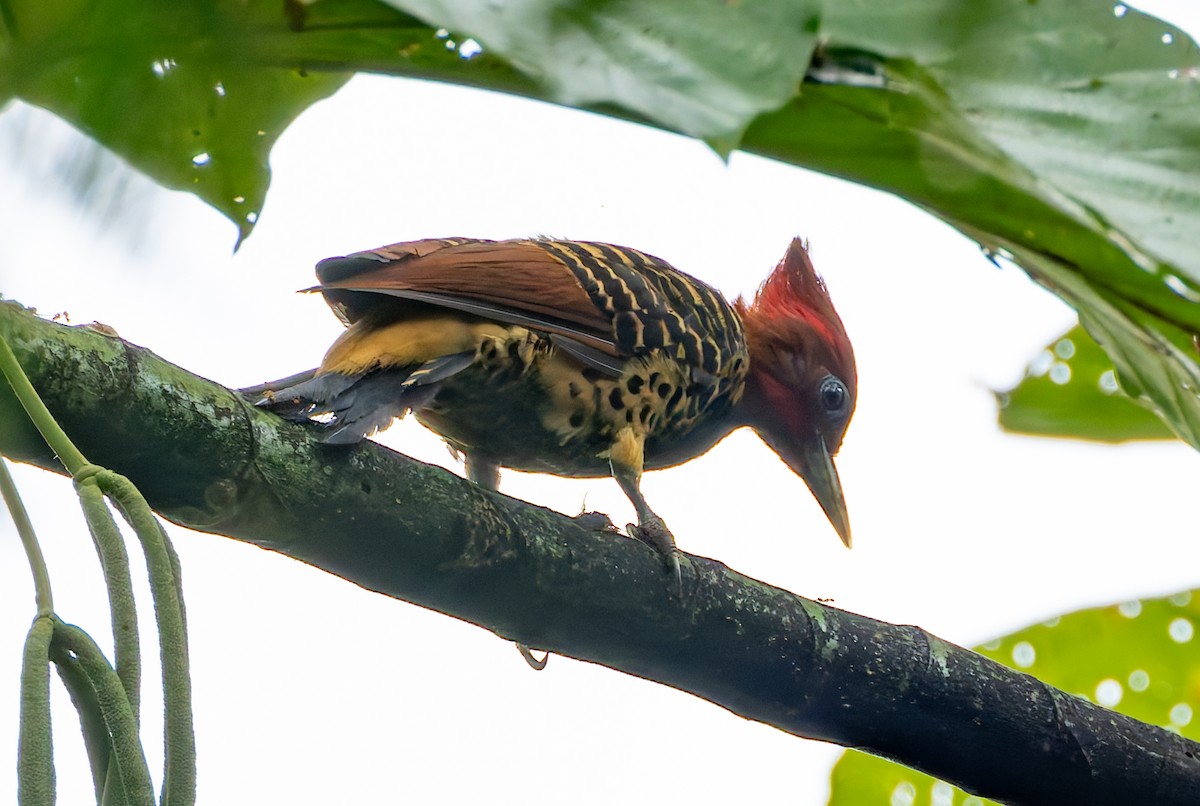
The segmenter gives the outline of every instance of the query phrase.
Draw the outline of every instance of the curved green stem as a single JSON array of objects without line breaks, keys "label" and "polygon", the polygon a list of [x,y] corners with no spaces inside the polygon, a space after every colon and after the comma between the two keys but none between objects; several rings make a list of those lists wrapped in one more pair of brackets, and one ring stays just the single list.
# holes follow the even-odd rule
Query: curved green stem
[{"label": "curved green stem", "polygon": [[[111,740],[111,754],[89,749],[96,785],[105,803],[113,793],[110,761],[115,761],[124,803],[154,802],[154,796],[138,733],[140,659],[136,613],[127,555],[120,535],[101,493],[113,499],[137,534],[145,552],[159,630],[163,672],[166,755],[162,802],[174,806],[195,803],[195,748],[185,619],[177,558],[166,534],[136,487],[124,477],[88,463],[45,407],[4,338],[0,338],[0,373],[5,376],[34,425],[74,479],[108,583],[118,671],[114,671],[90,637],[79,628],[56,621],[42,644],[29,642],[34,649],[45,644],[41,667],[31,666],[26,687],[32,692],[30,702],[40,702],[36,680],[46,689],[45,744],[49,748],[48,664],[51,651],[56,655],[65,680],[78,684],[82,673],[90,683]],[[46,565],[6,468],[0,461],[0,488],[16,521],[34,573],[40,619],[51,624],[52,602]],[[85,735],[96,722],[96,714],[80,709]],[[42,722],[22,719],[22,740],[27,722],[35,740]],[[29,800],[30,804],[53,801],[53,766],[47,761],[50,778],[49,800]],[[72,695],[78,702],[89,699],[81,689]],[[99,780],[102,767],[106,781]]]},{"label": "curved green stem", "polygon": [[31,627],[25,643],[21,678],[20,721],[18,751],[18,803],[22,806],[51,806],[55,803],[56,788],[52,742],[49,681],[49,658],[51,641],[54,633],[54,619],[48,615],[39,615]]},{"label": "curved green stem", "polygon": [[186,627],[178,559],[167,535],[140,492],[125,476],[103,469],[94,475],[101,489],[114,501],[141,541],[145,555],[159,634],[164,696],[165,744],[165,765],[162,802],[174,806],[188,806],[195,801],[195,743],[191,702],[191,688]]},{"label": "curved green stem", "polygon": [[115,666],[132,706],[135,720],[139,719],[140,681],[141,665],[138,622],[128,555],[121,533],[106,502],[96,475],[91,475],[76,484],[77,491],[101,564],[108,591],[115,650]]},{"label": "curved green stem", "polygon": [[[79,716],[81,731],[91,768],[97,803],[102,803],[110,780],[118,780],[114,768],[110,763],[112,753],[110,737],[95,690],[77,658],[58,645],[51,648],[51,660]],[[123,801],[114,799],[114,804]],[[119,784],[112,788],[119,789]]]},{"label": "curved green stem", "polygon": [[74,476],[88,461],[74,445],[50,413],[28,379],[6,340],[0,337],[0,373],[6,377],[16,396],[46,442],[55,453],[68,471]]},{"label": "curved green stem", "polygon": [[49,649],[54,629],[52,596],[48,570],[30,520],[5,461],[0,458],[0,492],[9,510],[26,553],[33,577],[38,614],[28,634],[24,649],[21,682],[21,704],[18,758],[18,800],[21,806],[53,804],[55,800],[55,775],[53,761],[49,692]]},{"label": "curved green stem", "polygon": [[111,760],[116,763],[126,803],[132,806],[154,806],[154,792],[145,758],[142,752],[137,724],[121,681],[99,648],[86,632],[75,626],[60,622],[55,625],[52,648],[57,658],[61,652],[77,662],[92,686],[111,741]]},{"label": "curved green stem", "polygon": [[50,616],[53,612],[53,601],[48,570],[33,527],[5,461],[0,458],[0,494],[8,508],[28,559],[34,582],[38,617]]}]

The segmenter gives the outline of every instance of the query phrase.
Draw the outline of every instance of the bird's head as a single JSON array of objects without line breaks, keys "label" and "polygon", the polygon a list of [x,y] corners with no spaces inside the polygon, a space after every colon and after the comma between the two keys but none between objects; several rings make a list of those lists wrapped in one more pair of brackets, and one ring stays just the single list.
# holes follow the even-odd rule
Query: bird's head
[{"label": "bird's head", "polygon": [[795,473],[804,479],[844,543],[850,547],[851,537],[842,487],[833,461],[855,407],[857,380],[852,347],[823,282],[815,271],[803,243],[795,238],[784,257],[748,305],[741,297],[734,303],[744,323],[749,355],[749,373],[742,405],[746,421]]}]

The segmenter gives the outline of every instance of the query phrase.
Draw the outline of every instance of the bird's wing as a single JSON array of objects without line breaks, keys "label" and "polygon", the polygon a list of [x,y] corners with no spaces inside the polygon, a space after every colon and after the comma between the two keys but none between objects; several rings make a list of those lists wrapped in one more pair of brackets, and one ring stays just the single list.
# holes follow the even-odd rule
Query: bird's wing
[{"label": "bird's wing", "polygon": [[711,376],[740,371],[730,364],[745,351],[741,323],[718,291],[643,252],[609,244],[546,239],[495,241],[448,238],[401,243],[319,263],[318,273],[326,299],[349,323],[358,320],[379,304],[379,294],[450,308],[500,322],[546,331],[563,350],[596,369],[618,376],[625,359],[663,349]]},{"label": "bird's wing", "polygon": [[739,377],[745,366],[744,331],[739,317],[720,292],[701,281],[680,271],[658,258],[630,248],[594,242],[545,241],[538,244],[555,253],[577,277],[595,306],[611,313],[614,340],[623,353],[633,355],[662,351],[700,373],[714,377]]},{"label": "bird's wing", "polygon": [[609,356],[605,370],[609,371],[632,353],[621,348],[614,333],[613,315],[595,303],[570,268],[541,242],[526,240],[497,242],[461,239],[440,239],[404,243],[323,261],[317,266],[322,290],[331,305],[349,322],[359,319],[379,303],[378,294],[425,303],[550,333],[565,349],[591,365],[603,360],[598,356]]}]

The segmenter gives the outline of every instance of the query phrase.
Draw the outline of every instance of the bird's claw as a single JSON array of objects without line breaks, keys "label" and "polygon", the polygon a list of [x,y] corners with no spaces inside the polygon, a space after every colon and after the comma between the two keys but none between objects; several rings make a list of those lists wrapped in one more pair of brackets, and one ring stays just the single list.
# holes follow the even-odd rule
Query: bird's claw
[{"label": "bird's claw", "polygon": [[546,651],[543,657],[539,659],[534,656],[530,647],[517,641],[516,646],[521,655],[532,669],[536,671],[543,671],[547,664],[550,652]]},{"label": "bird's claw", "polygon": [[668,561],[674,576],[674,594],[677,599],[683,600],[683,588],[681,567],[678,556],[678,551],[673,549]]},{"label": "bird's claw", "polygon": [[662,556],[673,579],[673,592],[679,600],[683,598],[682,574],[678,554],[673,536],[661,518],[655,517],[644,520],[641,524],[627,524],[627,530],[629,535],[648,544]]}]

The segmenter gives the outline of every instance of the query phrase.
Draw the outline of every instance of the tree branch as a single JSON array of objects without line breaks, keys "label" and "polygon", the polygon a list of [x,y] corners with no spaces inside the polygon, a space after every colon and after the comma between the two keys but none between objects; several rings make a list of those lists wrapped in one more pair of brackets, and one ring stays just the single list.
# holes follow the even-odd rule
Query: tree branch
[{"label": "tree branch", "polygon": [[[635,541],[588,531],[564,516],[508,498],[369,442],[351,448],[319,444],[307,430],[255,409],[229,390],[188,373],[143,349],[85,327],[70,328],[39,319],[16,304],[0,303],[0,329],[55,417],[89,459],[128,475],[161,514],[180,525],[238,539],[302,560],[364,587],[477,624],[507,638],[672,686],[779,729],[887,756],[991,799],[1015,804],[1200,803],[1200,744],[1096,706],[912,627],[891,625],[822,605],[738,574],[713,560],[683,555],[684,601],[672,598],[657,553]],[[19,460],[62,471],[6,386],[0,389],[0,452]]]}]

